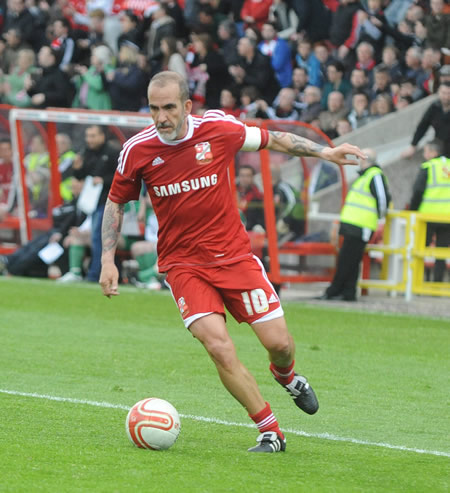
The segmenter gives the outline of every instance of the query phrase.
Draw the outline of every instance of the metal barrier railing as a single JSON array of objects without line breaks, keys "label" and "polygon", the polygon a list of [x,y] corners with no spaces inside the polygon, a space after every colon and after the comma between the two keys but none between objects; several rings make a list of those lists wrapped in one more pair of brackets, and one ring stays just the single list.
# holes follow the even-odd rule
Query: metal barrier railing
[{"label": "metal barrier railing", "polygon": [[[409,302],[414,294],[418,294],[450,297],[450,282],[430,282],[425,280],[425,269],[426,259],[430,257],[437,259],[450,259],[450,247],[444,248],[426,246],[427,228],[428,223],[450,223],[450,217],[434,214],[426,214],[409,211],[389,211],[386,218],[382,245],[368,244],[365,253],[378,252],[383,256],[379,280],[363,278],[359,281],[359,285],[362,289],[375,288],[389,291],[393,294],[401,291]],[[367,276],[367,269],[363,269],[364,270]]]}]

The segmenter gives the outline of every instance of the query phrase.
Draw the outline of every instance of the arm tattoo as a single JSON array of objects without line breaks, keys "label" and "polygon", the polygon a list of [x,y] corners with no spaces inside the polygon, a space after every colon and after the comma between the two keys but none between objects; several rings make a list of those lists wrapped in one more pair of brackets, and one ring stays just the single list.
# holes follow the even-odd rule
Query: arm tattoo
[{"label": "arm tattoo", "polygon": [[320,154],[324,148],[324,146],[295,134],[284,132],[270,131],[275,145],[273,150],[279,150],[295,156],[316,156]]},{"label": "arm tattoo", "polygon": [[102,249],[103,253],[116,249],[120,234],[123,220],[124,210],[124,204],[118,204],[108,200],[105,208],[102,226]]}]

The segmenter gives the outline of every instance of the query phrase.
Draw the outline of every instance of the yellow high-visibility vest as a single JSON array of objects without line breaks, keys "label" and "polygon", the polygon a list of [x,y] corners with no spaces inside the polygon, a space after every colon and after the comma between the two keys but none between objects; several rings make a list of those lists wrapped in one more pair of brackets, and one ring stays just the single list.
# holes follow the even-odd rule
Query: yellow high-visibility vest
[{"label": "yellow high-visibility vest", "polygon": [[377,175],[384,175],[379,167],[371,167],[353,183],[346,197],[344,205],[341,211],[340,220],[342,222],[354,225],[363,228],[368,228],[375,232],[378,222],[378,215],[376,198],[370,193],[370,184],[373,178]]},{"label": "yellow high-visibility vest", "polygon": [[450,215],[450,159],[443,156],[431,160],[422,164],[422,169],[428,169],[428,175],[426,188],[423,195],[422,201],[417,211],[423,213],[430,213]]}]

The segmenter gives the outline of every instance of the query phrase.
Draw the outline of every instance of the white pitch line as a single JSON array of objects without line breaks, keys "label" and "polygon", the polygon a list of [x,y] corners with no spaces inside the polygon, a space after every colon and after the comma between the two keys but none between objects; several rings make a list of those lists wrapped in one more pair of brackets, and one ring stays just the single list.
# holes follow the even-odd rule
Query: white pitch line
[{"label": "white pitch line", "polygon": [[[315,438],[361,445],[378,447],[407,452],[437,456],[450,457],[450,453],[448,452],[415,448],[381,442],[375,442],[346,437],[342,437],[327,433],[311,433],[289,428],[282,428],[282,431],[304,437],[311,438]],[[110,403],[102,401],[95,401],[66,397],[54,396],[45,394],[31,393],[4,389],[0,389],[0,393],[24,397],[30,397],[54,401],[88,405],[97,407],[119,409],[128,411],[131,406]],[[231,426],[251,428],[256,426],[252,424],[246,423],[232,422],[214,418],[192,415],[179,414],[181,418],[210,423]]]}]

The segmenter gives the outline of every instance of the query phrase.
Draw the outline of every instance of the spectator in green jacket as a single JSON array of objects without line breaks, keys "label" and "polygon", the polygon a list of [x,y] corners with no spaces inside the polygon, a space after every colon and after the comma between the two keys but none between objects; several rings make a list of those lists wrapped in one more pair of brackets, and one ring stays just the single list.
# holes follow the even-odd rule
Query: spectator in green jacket
[{"label": "spectator in green jacket", "polygon": [[29,107],[31,104],[31,99],[25,88],[25,81],[27,77],[31,75],[36,68],[35,65],[35,55],[32,49],[24,48],[19,51],[18,53],[16,62],[12,70],[9,74],[3,76],[0,85],[0,93],[3,103],[19,107]]},{"label": "spectator in green jacket", "polygon": [[75,69],[78,75],[75,78],[76,93],[72,107],[96,110],[109,110],[112,108],[110,96],[106,86],[105,75],[109,72],[113,71],[112,62],[112,54],[110,50],[107,46],[101,45],[93,48],[91,59],[91,65],[88,69],[85,65],[76,65]]}]

